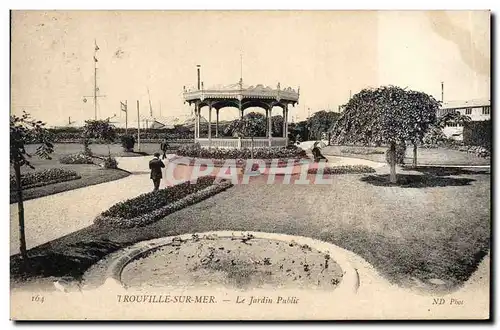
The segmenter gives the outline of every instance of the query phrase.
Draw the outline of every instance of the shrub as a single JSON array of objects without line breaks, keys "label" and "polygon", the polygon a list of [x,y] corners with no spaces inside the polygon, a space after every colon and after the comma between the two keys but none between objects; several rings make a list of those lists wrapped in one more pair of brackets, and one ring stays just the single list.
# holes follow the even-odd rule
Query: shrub
[{"label": "shrub", "polygon": [[491,151],[492,137],[492,129],[491,120],[486,121],[474,121],[468,122],[464,124],[463,135],[463,140],[466,145],[481,146]]},{"label": "shrub", "polygon": [[[51,168],[38,171],[30,172],[21,175],[21,185],[24,189],[37,187],[76,179],[78,179],[81,177],[74,171],[65,169],[57,168]],[[16,189],[16,182],[15,175],[10,175],[10,189]]]},{"label": "shrub", "polygon": [[356,148],[357,147],[348,147],[340,149],[341,153],[354,154],[368,155],[369,154],[384,154],[384,152],[380,150],[373,149],[360,147]]},{"label": "shrub", "polygon": [[344,165],[340,166],[326,167],[322,169],[315,168],[311,168],[308,170],[308,174],[318,174],[316,173],[321,172],[324,174],[355,174],[368,173],[372,173],[376,172],[374,168],[364,165]]},{"label": "shrub", "polygon": [[129,152],[133,151],[135,143],[135,139],[134,136],[130,135],[124,135],[122,136],[121,137],[121,144],[124,149],[124,150]]},{"label": "shrub", "polygon": [[89,155],[83,152],[81,153],[66,155],[60,157],[59,162],[63,164],[93,164],[93,158]]},{"label": "shrub", "polygon": [[118,167],[118,163],[116,159],[113,157],[109,156],[105,158],[104,163],[104,168],[111,169],[117,169]]},{"label": "shrub", "polygon": [[214,176],[199,177],[196,183],[192,184],[188,181],[180,184],[156,191],[150,192],[114,205],[95,219],[95,223],[103,226],[110,225],[128,228],[147,225],[177,210],[202,200],[226,189],[232,186],[231,182],[226,180],[216,183]]},{"label": "shrub", "polygon": [[[188,145],[182,146],[177,150],[176,154],[180,156],[211,159],[251,159],[251,150],[248,148],[235,149],[203,148],[197,143]],[[298,158],[306,158],[306,152],[300,148],[288,147],[272,147],[268,148],[254,148],[253,154],[255,159],[272,159],[277,158],[281,159]]]}]

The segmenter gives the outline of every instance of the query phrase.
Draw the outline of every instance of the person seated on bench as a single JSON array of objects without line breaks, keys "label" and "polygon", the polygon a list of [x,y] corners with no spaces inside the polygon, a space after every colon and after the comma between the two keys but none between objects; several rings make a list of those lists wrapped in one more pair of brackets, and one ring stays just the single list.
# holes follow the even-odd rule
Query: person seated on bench
[{"label": "person seated on bench", "polygon": [[315,162],[319,162],[320,160],[324,160],[327,162],[329,161],[321,154],[320,149],[318,146],[319,142],[315,142],[313,148],[312,147],[312,152],[314,159]]}]

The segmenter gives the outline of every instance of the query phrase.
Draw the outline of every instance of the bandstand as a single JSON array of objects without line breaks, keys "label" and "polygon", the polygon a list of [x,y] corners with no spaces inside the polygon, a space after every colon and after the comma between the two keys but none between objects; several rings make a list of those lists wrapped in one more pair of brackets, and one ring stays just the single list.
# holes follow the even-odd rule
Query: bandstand
[{"label": "bandstand", "polygon": [[[289,87],[282,90],[279,83],[275,89],[263,85],[249,86],[245,86],[241,78],[239,83],[226,86],[218,86],[205,89],[202,84],[198,84],[198,88],[184,88],[183,96],[184,102],[194,106],[195,120],[195,142],[197,142],[203,147],[236,148],[251,147],[251,138],[223,138],[219,136],[219,113],[221,109],[228,107],[233,107],[238,109],[240,118],[244,117],[244,111],[249,108],[256,107],[264,109],[266,113],[267,132],[265,137],[254,137],[254,147],[283,147],[288,145],[288,119],[289,105],[295,106],[298,103],[300,88],[297,91]],[[274,107],[278,107],[282,109],[283,121],[283,137],[272,137],[272,112]],[[204,137],[200,137],[200,129],[201,113],[203,108],[208,108],[208,136]],[[215,109],[215,132],[213,132],[212,109]]]}]

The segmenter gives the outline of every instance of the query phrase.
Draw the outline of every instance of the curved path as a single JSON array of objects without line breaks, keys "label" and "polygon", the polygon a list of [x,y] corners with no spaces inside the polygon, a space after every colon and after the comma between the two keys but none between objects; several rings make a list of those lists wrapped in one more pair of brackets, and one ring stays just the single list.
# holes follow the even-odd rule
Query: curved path
[{"label": "curved path", "polygon": [[[121,179],[91,186],[80,188],[30,200],[24,202],[25,214],[25,229],[27,248],[29,249],[86,227],[92,224],[95,217],[116,203],[153,190],[149,175],[148,162],[151,157],[117,157],[119,167],[133,174]],[[19,253],[18,209],[17,204],[10,204],[10,256]]]},{"label": "curved path", "polygon": [[[91,225],[96,216],[118,202],[135,197],[152,190],[152,183],[149,177],[148,161],[152,158],[147,156],[144,157],[117,157],[119,167],[133,173],[125,178],[104,183],[63,192],[31,200],[25,201],[25,229],[27,248],[29,249],[66,235]],[[17,204],[10,204],[10,256],[19,253],[18,209]],[[329,166],[342,165],[364,164],[376,168],[381,168],[384,164],[361,159],[328,156]]]}]

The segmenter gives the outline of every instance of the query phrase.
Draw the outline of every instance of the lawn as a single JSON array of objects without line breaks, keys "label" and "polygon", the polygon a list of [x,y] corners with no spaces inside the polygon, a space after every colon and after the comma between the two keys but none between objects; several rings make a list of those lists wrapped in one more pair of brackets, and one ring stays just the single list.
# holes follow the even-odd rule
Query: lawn
[{"label": "lawn", "polygon": [[[418,165],[458,165],[462,166],[483,165],[490,165],[490,159],[478,157],[472,154],[455,150],[444,148],[418,148],[417,153],[417,157]],[[385,147],[357,147],[335,146],[327,146],[321,150],[322,154],[333,156],[344,156],[365,159],[377,162],[386,162],[385,155],[387,148]],[[372,150],[379,153],[366,154],[358,153],[345,153],[341,151],[346,149],[355,149]],[[405,164],[412,164],[413,158],[413,147],[408,147],[406,153],[405,160]]]},{"label": "lawn", "polygon": [[[370,263],[386,278],[392,282],[405,287],[416,287],[418,283],[426,283],[429,289],[434,289],[432,282],[441,281],[440,290],[452,290],[468,279],[490,247],[490,173],[475,169],[459,172],[439,171],[424,169],[420,172],[407,171],[401,172],[402,186],[382,185],[377,174],[354,174],[333,176],[333,185],[272,185],[262,184],[238,185],[209,199],[174,213],[155,223],[142,228],[109,230],[91,226],[31,250],[30,254],[39,261],[35,273],[46,276],[70,275],[78,278],[92,264],[105,255],[125,246],[144,240],[173,235],[216,230],[253,231],[275,232],[312,237],[339,245],[358,254]],[[11,258],[13,276],[19,276],[17,255]]]},{"label": "lawn", "polygon": [[[55,144],[54,151],[51,155],[52,159],[41,159],[35,156],[30,159],[31,164],[35,167],[35,170],[23,166],[21,173],[53,168],[61,168],[76,171],[81,178],[74,180],[52,184],[40,187],[27,189],[23,191],[24,200],[28,200],[66,191],[106,182],[123,178],[129,175],[128,172],[118,169],[103,169],[96,164],[102,162],[99,158],[95,158],[95,164],[62,164],[58,161],[61,156],[81,152],[84,148],[79,144]],[[95,155],[100,157],[108,155],[108,146],[103,144],[90,145],[92,150]],[[109,146],[113,156],[125,156],[123,155],[133,156],[138,154],[124,153],[121,145],[116,144]],[[147,154],[157,152],[160,146],[152,144],[145,144],[140,150],[146,150]],[[34,154],[36,149],[36,145],[28,145],[26,149],[29,154]],[[14,203],[18,200],[15,191],[11,191],[10,203]],[[13,174],[12,166],[9,173]]]}]

